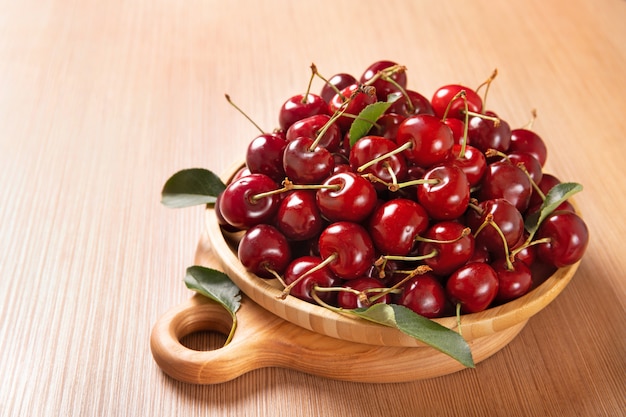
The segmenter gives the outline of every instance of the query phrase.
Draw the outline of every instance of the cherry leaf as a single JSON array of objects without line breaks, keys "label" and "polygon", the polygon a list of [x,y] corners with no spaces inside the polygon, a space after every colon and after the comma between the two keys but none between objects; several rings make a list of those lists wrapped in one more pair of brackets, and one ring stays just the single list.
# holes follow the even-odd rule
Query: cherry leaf
[{"label": "cherry leaf", "polygon": [[525,221],[525,229],[533,236],[543,221],[561,204],[567,200],[573,195],[583,190],[582,184],[571,182],[564,182],[556,185],[547,193],[543,202],[539,209],[527,217]]},{"label": "cherry leaf", "polygon": [[383,325],[396,328],[408,335],[455,359],[466,367],[474,368],[475,366],[469,345],[460,334],[434,321],[424,317],[401,305],[378,303],[366,309],[344,310],[343,312],[353,314],[361,318]]},{"label": "cherry leaf", "polygon": [[214,203],[217,197],[226,187],[219,177],[212,171],[200,168],[183,169],[171,176],[166,182],[163,188],[161,203],[170,208],[180,208],[198,205]]},{"label": "cherry leaf", "polygon": [[388,101],[386,102],[377,102],[370,104],[363,109],[351,125],[349,133],[350,141],[350,146],[353,146],[359,139],[368,134],[374,124],[385,112],[393,103],[393,101]]}]

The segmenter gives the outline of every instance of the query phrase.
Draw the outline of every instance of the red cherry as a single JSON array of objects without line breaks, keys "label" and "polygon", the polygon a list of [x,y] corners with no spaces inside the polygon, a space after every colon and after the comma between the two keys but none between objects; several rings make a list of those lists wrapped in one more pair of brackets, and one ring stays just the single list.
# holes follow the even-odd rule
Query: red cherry
[{"label": "red cherry", "polygon": [[377,202],[377,194],[375,189],[371,182],[352,172],[341,172],[331,176],[321,185],[328,186],[337,186],[338,188],[327,187],[319,189],[316,194],[316,198],[317,204],[322,215],[331,221],[348,221],[358,223],[366,219],[372,212],[376,206]]},{"label": "red cherry", "polygon": [[[311,294],[315,286],[322,287],[333,287],[339,284],[340,280],[332,272],[328,267],[322,267],[312,272],[307,272],[317,267],[323,262],[321,258],[313,256],[303,256],[293,260],[286,268],[283,278],[285,284],[289,285],[294,284],[288,293],[307,302],[316,303]],[[335,304],[336,297],[335,292],[318,292],[317,294],[322,301],[331,304]]]},{"label": "red cherry", "polygon": [[[318,114],[297,121],[287,130],[285,135],[287,141],[292,141],[300,137],[307,137],[316,140],[321,131],[330,122],[330,116],[323,114]],[[328,149],[331,153],[337,151],[340,147],[342,140],[342,134],[337,124],[332,123],[323,134],[318,142],[317,146]]]},{"label": "red cherry", "polygon": [[539,227],[535,236],[538,239],[549,239],[549,243],[542,243],[537,245],[537,254],[540,259],[559,268],[573,264],[580,260],[586,250],[589,239],[589,232],[585,222],[575,213],[568,211],[558,211],[553,213],[544,220]]},{"label": "red cherry", "polygon": [[250,174],[230,183],[222,193],[220,200],[219,210],[225,221],[232,226],[239,229],[247,229],[258,224],[265,223],[270,223],[277,210],[280,199],[279,195],[271,195],[258,198],[256,196],[278,189],[278,185],[269,177],[263,174]]},{"label": "red cherry", "polygon": [[[386,101],[389,94],[399,91],[398,86],[403,89],[405,89],[407,84],[407,78],[406,73],[403,69],[392,74],[390,78],[396,83],[394,84],[382,78],[378,79],[371,84],[375,89],[378,101]],[[386,60],[381,60],[370,65],[365,71],[360,78],[360,83],[363,84],[367,83],[379,72],[397,65],[395,62]]]},{"label": "red cherry", "polygon": [[370,135],[375,136],[381,136],[387,139],[389,139],[395,142],[397,134],[398,129],[400,125],[407,117],[394,113],[386,113],[381,116],[376,122],[370,131]]},{"label": "red cherry", "polygon": [[[489,149],[494,149],[501,152],[508,152],[511,140],[511,130],[509,125],[505,120],[499,119],[498,123],[480,116],[474,116],[469,119],[468,130],[468,138],[470,144],[485,153]],[[484,113],[491,117],[497,117],[496,113],[490,112]]]},{"label": "red cherry", "polygon": [[240,241],[238,248],[238,257],[243,266],[249,271],[262,278],[274,278],[275,276],[272,272],[281,275],[291,260],[291,252],[289,244],[286,238],[279,230],[272,226],[267,224],[259,224],[248,229]]},{"label": "red cherry", "polygon": [[[337,93],[336,90],[340,91],[349,86],[357,83],[357,79],[353,76],[349,74],[345,73],[340,73],[334,75],[328,79],[328,84],[324,84],[320,93],[320,95],[328,104],[332,99]],[[332,88],[330,85],[334,86],[336,88]]]},{"label": "red cherry", "polygon": [[462,120],[455,118],[446,118],[443,122],[450,128],[452,132],[455,145],[460,145],[464,142],[465,128],[465,124]]},{"label": "red cherry", "polygon": [[282,135],[274,134],[262,134],[251,141],[248,146],[246,153],[246,165],[251,173],[258,173],[267,175],[275,181],[280,182],[284,179],[285,175],[282,162],[284,151],[287,145],[287,142]]},{"label": "red cherry", "polygon": [[510,162],[514,165],[518,166],[522,165],[534,183],[537,184],[542,181],[543,173],[542,166],[535,156],[530,153],[521,151],[509,151],[507,157]]},{"label": "red cherry", "polygon": [[[401,115],[405,117],[421,114],[426,114],[434,116],[435,114],[429,100],[421,94],[412,90],[405,90],[404,93],[398,92],[392,94],[391,97],[395,100],[385,113],[392,113]],[[387,101],[387,99],[383,100],[379,99],[381,101]]]},{"label": "red cherry", "polygon": [[319,114],[327,114],[328,110],[327,102],[319,95],[309,93],[305,95],[303,94],[296,95],[286,100],[279,110],[279,125],[281,129],[286,130],[293,124],[298,121]]},{"label": "red cherry", "polygon": [[418,314],[428,318],[434,318],[441,317],[445,311],[446,303],[446,297],[445,290],[441,283],[432,275],[428,274],[424,274],[413,277],[404,285],[403,290],[399,298],[398,303],[412,310]]},{"label": "red cherry", "polygon": [[536,133],[527,129],[519,128],[521,129],[515,129],[511,131],[511,138],[509,151],[516,152],[527,152],[534,156],[540,163],[542,167],[545,165],[547,158],[547,148],[542,138]]},{"label": "red cherry", "polygon": [[373,89],[363,88],[361,84],[353,84],[341,90],[341,94],[336,94],[329,103],[329,113],[334,114],[340,110],[343,107],[346,100],[350,99],[350,102],[347,104],[343,115],[337,119],[336,123],[342,132],[347,132],[349,129],[356,116],[367,106],[376,102],[377,100],[375,92]]},{"label": "red cherry", "polygon": [[324,226],[324,222],[322,218],[316,202],[315,191],[311,190],[294,190],[289,193],[282,199],[276,215],[276,227],[289,239],[295,241],[301,241],[310,239],[318,236]]},{"label": "red cherry", "polygon": [[[368,173],[389,184],[396,182],[403,181],[407,175],[407,164],[402,152],[395,153],[363,169],[360,168],[382,156],[392,153],[398,149],[398,145],[391,140],[378,136],[365,136],[360,139],[352,146],[349,157],[349,162],[353,171],[362,174]],[[379,184],[379,191],[386,188],[383,184]],[[393,172],[393,176],[389,171]]]},{"label": "red cherry", "polygon": [[333,156],[326,148],[320,147],[311,148],[314,144],[314,140],[307,137],[300,137],[289,142],[283,155],[283,166],[286,176],[293,182],[297,184],[318,184],[330,175],[334,167],[334,160]]},{"label": "red cherry", "polygon": [[492,267],[485,263],[470,263],[463,266],[453,273],[448,279],[446,283],[446,292],[450,300],[455,304],[460,304],[462,313],[474,313],[482,311],[488,308],[497,295],[499,282],[496,273]]},{"label": "red cherry", "polygon": [[415,238],[427,228],[428,224],[428,216],[424,208],[416,202],[407,199],[397,198],[398,199],[389,200],[378,206],[370,218],[368,225],[368,230],[376,248],[382,253],[386,255],[407,256],[412,249],[415,242]]},{"label": "red cherry", "polygon": [[409,117],[402,122],[398,129],[396,141],[399,147],[408,142],[411,142],[411,147],[403,152],[407,160],[414,164],[427,168],[444,162],[450,158],[452,149],[454,142],[450,128],[439,119],[434,116],[424,114]]},{"label": "red cherry", "polygon": [[[391,297],[389,294],[379,297],[375,297],[381,293],[367,290],[380,289],[383,287],[382,282],[378,279],[367,277],[362,277],[344,282],[343,287],[352,289],[361,292],[361,294],[355,294],[354,292],[342,291],[338,291],[337,298],[337,306],[341,308],[347,309],[366,308],[374,304],[383,303],[388,305],[391,301]],[[377,299],[372,300],[373,296]]]},{"label": "red cherry", "polygon": [[422,256],[435,253],[434,257],[426,258],[423,262],[431,268],[434,274],[442,276],[447,276],[469,261],[474,253],[475,244],[473,235],[470,233],[466,233],[466,227],[462,224],[458,222],[448,221],[433,224],[424,234],[420,236],[420,242],[418,246],[418,254]]},{"label": "red cherry", "polygon": [[458,144],[455,144],[452,149],[452,154],[456,157],[450,161],[454,165],[455,165],[463,170],[471,187],[478,185],[481,181],[487,169],[487,163],[485,155],[475,147],[468,145],[466,145],[463,155],[461,156],[462,146]]},{"label": "red cherry", "polygon": [[532,285],[532,274],[530,269],[525,263],[518,261],[512,262],[513,269],[508,269],[506,260],[502,258],[494,261],[491,265],[497,275],[498,281],[498,290],[495,301],[502,302],[507,302],[520,297],[528,292]]},{"label": "red cherry", "polygon": [[466,93],[467,107],[470,112],[481,113],[483,105],[481,97],[473,90],[464,86],[456,84],[443,86],[436,90],[431,101],[432,106],[436,116],[442,119],[449,106],[448,117],[465,120],[465,102],[462,97],[455,98],[463,89]]},{"label": "red cherry", "polygon": [[509,162],[499,162],[489,164],[481,182],[481,187],[477,198],[482,201],[493,199],[504,198],[516,207],[520,212],[524,212],[528,208],[532,189],[532,185],[527,175],[518,167]]},{"label": "red cherry", "polygon": [[321,233],[318,244],[321,257],[325,260],[329,260],[328,267],[339,277],[345,279],[354,279],[362,276],[366,273],[373,263],[375,258],[375,253],[372,241],[366,230],[360,225],[356,223],[342,221],[331,224]]},{"label": "red cherry", "polygon": [[426,210],[432,219],[441,220],[452,220],[457,218],[464,214],[468,206],[470,198],[470,192],[469,183],[465,174],[460,168],[452,164],[446,164],[434,167],[427,171],[423,178],[426,180],[435,180],[439,182],[433,184],[425,183],[417,185],[417,200]]},{"label": "red cherry", "polygon": [[493,199],[484,201],[478,204],[478,210],[468,210],[467,217],[467,225],[474,231],[477,246],[483,246],[493,253],[500,256],[504,256],[504,244],[502,238],[495,227],[488,225],[483,226],[487,220],[487,216],[491,216],[493,221],[498,227],[503,234],[508,248],[513,248],[520,240],[523,236],[524,232],[524,220],[520,212],[508,201],[504,199]]}]

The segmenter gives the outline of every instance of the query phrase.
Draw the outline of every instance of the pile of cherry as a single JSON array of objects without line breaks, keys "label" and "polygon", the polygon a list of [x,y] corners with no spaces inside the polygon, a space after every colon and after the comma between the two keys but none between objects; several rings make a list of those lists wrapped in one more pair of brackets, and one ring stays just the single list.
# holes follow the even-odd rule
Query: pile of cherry
[{"label": "pile of cherry", "polygon": [[379,61],[369,66],[359,79],[343,72],[326,79],[312,66],[312,75],[325,81],[319,95],[306,91],[287,100],[278,112],[280,129],[261,134],[249,143],[244,166],[229,182],[215,204],[220,224],[226,231],[243,231],[237,254],[244,267],[262,279],[277,279],[284,285],[283,297],[290,295],[322,305],[351,309],[383,302],[403,305],[428,318],[454,315],[457,305],[463,313],[477,312],[524,295],[548,276],[544,272],[576,263],[582,257],[588,242],[588,229],[569,201],[564,201],[530,234],[525,228],[525,220],[540,209],[546,194],[561,181],[543,170],[547,154],[545,142],[528,127],[513,129],[495,113],[485,109],[486,94],[495,74],[476,89],[454,84],[438,88],[430,100],[407,87],[407,68],[390,61]]}]

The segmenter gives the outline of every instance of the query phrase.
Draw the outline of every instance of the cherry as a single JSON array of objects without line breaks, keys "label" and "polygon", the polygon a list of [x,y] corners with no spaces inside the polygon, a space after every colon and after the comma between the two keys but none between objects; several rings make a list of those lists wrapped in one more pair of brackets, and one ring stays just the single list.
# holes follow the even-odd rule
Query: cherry
[{"label": "cherry", "polygon": [[286,238],[279,230],[272,226],[267,224],[259,224],[248,229],[240,241],[238,248],[238,257],[243,266],[249,271],[262,278],[273,278],[278,274],[282,274],[285,269],[291,260],[291,252],[289,244]]},{"label": "cherry", "polygon": [[480,190],[478,194],[478,199],[482,201],[492,199],[504,198],[516,207],[520,212],[524,212],[529,206],[532,189],[532,185],[528,175],[518,167],[510,162],[506,161],[497,161],[488,165],[482,181]]},{"label": "cherry", "polygon": [[587,247],[589,238],[589,232],[587,226],[580,216],[570,211],[556,211],[546,218],[539,227],[535,236],[538,240],[545,239],[549,242],[537,244],[537,256],[543,261],[560,268],[566,266],[573,264],[581,259]]},{"label": "cherry", "polygon": [[533,283],[531,269],[523,262],[514,260],[512,263],[513,269],[509,269],[508,262],[504,258],[493,261],[491,265],[497,275],[498,281],[498,291],[494,301],[501,302],[507,302],[520,297],[528,292]]},{"label": "cherry", "polygon": [[378,118],[375,124],[370,131],[370,135],[375,136],[381,136],[394,141],[395,142],[399,125],[407,118],[402,115],[394,113],[387,113]]},{"label": "cherry", "polygon": [[435,92],[431,101],[432,106],[436,116],[442,119],[446,113],[448,117],[465,120],[465,101],[457,95],[462,91],[465,91],[467,102],[467,107],[470,112],[478,113],[482,112],[483,103],[481,97],[473,90],[464,86],[456,84],[439,87]]},{"label": "cherry", "polygon": [[270,223],[277,210],[280,199],[279,195],[269,195],[257,199],[257,195],[278,189],[278,186],[271,178],[266,175],[253,173],[242,177],[230,183],[221,194],[219,205],[219,210],[225,221],[232,226],[239,229],[247,229],[255,225],[263,223]]},{"label": "cherry", "polygon": [[360,84],[353,84],[341,90],[341,94],[336,94],[329,103],[329,110],[330,114],[335,114],[345,107],[343,115],[338,118],[336,122],[342,132],[348,131],[355,117],[367,106],[377,101],[376,94],[373,88],[364,87]]},{"label": "cherry", "polygon": [[337,291],[337,306],[341,308],[347,309],[366,308],[374,304],[383,303],[388,305],[391,301],[391,295],[387,294],[377,297],[382,292],[377,290],[382,290],[382,283],[379,279],[368,277],[362,277],[343,282],[343,287],[354,291]]},{"label": "cherry", "polygon": [[[352,170],[361,174],[371,174],[376,178],[388,184],[394,184],[405,179],[407,175],[407,165],[406,160],[401,151],[394,153],[399,147],[394,141],[378,136],[365,136],[360,139],[352,146],[349,157],[349,162]],[[383,159],[371,164],[384,155],[390,155]],[[378,189],[383,189],[387,187],[381,185]]]},{"label": "cherry", "polygon": [[314,140],[307,137],[300,137],[289,142],[284,152],[283,159],[283,165],[286,175],[294,182],[300,184],[318,184],[328,177],[334,169],[334,160],[333,156],[329,150],[319,146],[311,148],[314,144]]},{"label": "cherry", "polygon": [[375,189],[371,182],[352,172],[340,172],[329,177],[322,185],[327,186],[338,186],[336,187],[325,187],[318,190],[316,194],[316,198],[317,204],[322,215],[331,221],[346,221],[358,223],[366,219],[372,212],[376,206],[377,202],[377,194]]},{"label": "cherry", "polygon": [[465,140],[465,123],[461,119],[453,118],[449,117],[442,121],[451,129],[455,145],[461,145]]},{"label": "cherry", "polygon": [[457,218],[464,214],[468,206],[470,198],[470,190],[468,181],[466,176],[462,169],[452,164],[444,164],[432,168],[426,172],[423,179],[429,181],[434,179],[435,183],[422,183],[417,186],[417,201],[424,207],[431,218],[438,220],[452,220]]},{"label": "cherry", "polygon": [[462,169],[465,173],[470,186],[471,187],[477,186],[481,181],[487,169],[487,163],[485,155],[475,147],[468,145],[464,147],[459,144],[455,144],[452,149],[452,154],[456,157],[450,162],[454,165]]},{"label": "cherry", "polygon": [[527,129],[519,128],[511,131],[511,137],[509,150],[513,152],[526,152],[531,154],[539,161],[542,167],[545,165],[547,158],[547,148],[542,138],[536,133]]},{"label": "cherry", "polygon": [[[391,94],[390,97],[395,100],[390,106],[386,112],[387,113],[392,113],[401,115],[405,117],[421,114],[426,114],[434,116],[435,114],[431,104],[429,100],[421,94],[412,90],[406,90],[403,92],[396,92]],[[379,99],[381,101],[387,101],[387,99],[383,100]]]},{"label": "cherry", "polygon": [[345,279],[354,279],[363,276],[374,262],[375,254],[373,244],[369,235],[364,227],[359,224],[351,222],[340,221],[330,224],[321,234],[318,242],[320,254],[324,261],[328,263],[328,267],[339,277]]},{"label": "cherry", "polygon": [[340,73],[332,76],[324,85],[321,90],[320,95],[328,104],[338,92],[349,86],[357,83],[357,79],[353,76],[349,74],[345,73]]},{"label": "cherry", "polygon": [[446,221],[433,224],[424,234],[419,237],[418,254],[424,256],[435,252],[435,256],[424,259],[423,262],[431,268],[433,273],[441,276],[445,276],[450,274],[469,261],[474,253],[475,244],[473,235],[469,231],[462,223],[451,221]]},{"label": "cherry", "polygon": [[[468,225],[474,233],[477,245],[483,246],[490,252],[504,256],[504,242],[506,242],[507,248],[511,248],[515,246],[523,236],[524,230],[524,220],[520,212],[508,201],[504,199],[493,199],[481,202],[474,210],[468,210],[466,221]],[[488,218],[497,225],[497,228],[490,224]],[[504,241],[497,229],[498,228],[504,237]]]},{"label": "cherry", "polygon": [[378,251],[386,255],[407,256],[412,249],[417,236],[427,229],[429,220],[428,215],[423,207],[417,203],[411,200],[401,198],[397,198],[385,202],[376,208],[369,220],[368,225],[368,230],[375,246]]},{"label": "cherry", "polygon": [[468,135],[469,143],[483,152],[485,152],[489,149],[494,149],[503,152],[507,152],[509,148],[511,140],[511,130],[509,124],[505,121],[499,118],[497,122],[492,118],[497,118],[496,114],[492,112],[486,112],[487,118],[483,116],[474,116],[469,119],[468,130]]},{"label": "cherry", "polygon": [[376,94],[378,101],[387,101],[387,97],[392,93],[405,89],[407,84],[407,78],[405,70],[394,71],[390,76],[391,81],[386,80],[383,76],[372,82],[370,81],[381,71],[388,70],[399,65],[393,61],[383,60],[374,63],[369,66],[360,77],[360,83],[370,85],[375,88]]},{"label": "cherry", "polygon": [[511,152],[510,149],[507,157],[508,161],[514,165],[518,166],[522,165],[534,183],[537,184],[542,181],[543,172],[541,163],[537,159],[533,154],[527,152],[521,151],[515,151]]},{"label": "cherry", "polygon": [[284,102],[279,111],[279,125],[281,129],[286,130],[293,124],[298,121],[315,115],[324,114],[328,114],[328,106],[326,101],[321,96],[310,93],[293,96]]},{"label": "cherry", "polygon": [[283,198],[277,211],[275,225],[289,239],[295,241],[301,241],[310,239],[318,236],[324,226],[324,222],[316,202],[315,191],[309,190],[293,190]]},{"label": "cherry", "polygon": [[427,168],[437,164],[442,163],[450,158],[454,141],[451,129],[439,119],[437,117],[425,114],[407,117],[399,126],[396,141],[400,147],[409,141],[412,146],[403,152],[407,160],[414,164]]},{"label": "cherry", "polygon": [[535,190],[533,189],[530,199],[529,206],[534,207],[540,206],[543,202],[543,197],[556,185],[561,183],[560,179],[553,175],[548,173],[543,173],[541,181],[537,182],[536,184],[541,192],[541,195]]},{"label": "cherry", "polygon": [[[318,114],[297,121],[287,129],[285,135],[287,141],[292,141],[300,137],[307,137],[318,141],[317,146],[325,148],[332,152],[337,151],[340,147],[342,140],[342,134],[337,124],[330,122],[331,117],[325,114]],[[324,128],[325,130],[319,138],[318,137]]]},{"label": "cherry", "polygon": [[403,290],[399,298],[398,303],[412,310],[418,314],[428,318],[435,318],[443,316],[445,309],[447,300],[444,287],[433,275],[427,273],[421,275],[415,276],[405,283]]},{"label": "cherry", "polygon": [[446,293],[450,300],[455,304],[460,304],[462,313],[474,313],[482,311],[488,308],[497,295],[499,282],[496,273],[492,267],[485,263],[476,262],[466,264],[451,274],[446,283]]},{"label": "cherry", "polygon": [[[305,301],[315,303],[312,293],[315,287],[332,287],[339,285],[340,281],[337,276],[333,274],[328,267],[320,266],[322,263],[322,259],[314,256],[302,256],[293,260],[286,268],[283,279],[287,286],[294,285],[289,289],[289,294]],[[319,292],[316,293],[321,300],[330,304],[335,304],[336,292]]]},{"label": "cherry", "polygon": [[283,136],[275,133],[269,133],[258,136],[249,143],[246,153],[246,165],[251,173],[258,173],[267,175],[275,181],[279,182],[283,180],[285,176],[282,162],[284,151],[288,143]]}]

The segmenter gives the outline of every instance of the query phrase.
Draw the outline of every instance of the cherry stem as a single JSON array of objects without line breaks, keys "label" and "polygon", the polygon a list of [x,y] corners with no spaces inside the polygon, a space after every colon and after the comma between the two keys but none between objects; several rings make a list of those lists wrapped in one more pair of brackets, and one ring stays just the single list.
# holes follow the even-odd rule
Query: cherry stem
[{"label": "cherry stem", "polygon": [[438,255],[438,251],[435,249],[429,253],[424,255],[414,256],[391,255],[382,255],[381,258],[385,260],[408,261],[420,261],[432,258]]},{"label": "cherry stem", "polygon": [[388,294],[400,288],[407,282],[414,277],[418,275],[422,275],[433,270],[429,266],[425,265],[419,265],[413,270],[398,282],[384,291],[371,298],[370,301],[374,302]]},{"label": "cherry stem", "polygon": [[466,97],[466,92],[465,90],[461,90],[449,101],[447,106],[442,117],[442,121],[445,121],[447,118],[453,102],[462,97]]},{"label": "cherry stem", "polygon": [[382,78],[387,81],[393,82],[396,86],[398,85],[392,81],[390,77],[397,73],[406,71],[406,67],[402,65],[394,65],[383,69],[379,71],[370,79],[364,83],[364,85],[370,86],[374,83],[379,79]]},{"label": "cherry stem", "polygon": [[365,163],[357,168],[357,172],[361,173],[363,171],[369,167],[379,162],[392,156],[402,152],[413,147],[412,142],[409,141],[404,143],[403,145],[391,151],[381,155]]},{"label": "cherry stem", "polygon": [[493,214],[489,212],[486,216],[485,220],[476,231],[473,236],[475,237],[488,225],[493,227],[501,238],[503,243],[504,251],[506,262],[506,266],[509,271],[512,271],[514,268],[510,258],[510,253],[507,241],[505,236],[498,224],[493,220]]},{"label": "cherry stem", "polygon": [[468,226],[461,231],[461,232],[459,236],[453,239],[445,240],[440,240],[427,238],[419,236],[419,235],[415,237],[415,240],[420,242],[431,243],[436,243],[447,244],[454,243],[463,238],[471,234],[471,230]]},{"label": "cherry stem", "polygon": [[529,130],[531,130],[535,121],[537,117],[537,113],[536,109],[532,109],[531,112],[531,118],[523,128]]},{"label": "cherry stem", "polygon": [[281,283],[283,287],[286,287],[287,285],[282,277],[274,270],[270,268],[266,267],[265,266],[266,271],[270,273],[273,276]]},{"label": "cherry stem", "polygon": [[295,184],[287,178],[283,182],[283,187],[273,190],[253,195],[250,199],[254,202],[266,197],[286,192],[293,190],[310,190],[325,189],[340,190],[342,185],[336,184],[329,185],[319,184],[320,185],[312,184]]},{"label": "cherry stem", "polygon": [[301,102],[302,104],[306,104],[308,100],[308,95],[309,95],[313,80],[317,71],[314,63],[312,63],[310,69],[311,67],[311,74],[307,88],[306,92],[302,98]]},{"label": "cherry stem", "polygon": [[547,237],[546,238],[538,239],[533,241],[531,240],[533,236],[531,235],[526,241],[523,245],[516,249],[511,252],[511,258],[514,258],[517,254],[523,250],[528,247],[533,246],[538,244],[549,243],[551,242],[551,238]]},{"label": "cherry stem", "polygon": [[304,279],[306,277],[313,273],[318,271],[322,269],[334,261],[338,257],[337,253],[334,253],[325,259],[320,263],[307,271],[301,275],[283,289],[282,293],[277,297],[280,299],[284,299],[288,296],[291,289]]},{"label": "cherry stem", "polygon": [[356,95],[360,92],[362,92],[361,88],[357,88],[353,93],[347,100],[343,102],[341,106],[333,115],[324,125],[317,134],[316,138],[309,148],[311,152],[316,149],[323,136],[334,122],[342,116],[346,110],[348,105]]},{"label": "cherry stem", "polygon": [[487,108],[486,107],[487,95],[491,84],[493,80],[494,80],[498,73],[497,68],[496,68],[489,77],[489,78],[477,87],[475,91],[478,92],[483,86],[487,87],[485,89],[485,93],[483,97],[483,109]]},{"label": "cherry stem", "polygon": [[492,121],[493,122],[495,127],[499,126],[501,120],[497,117],[486,115],[487,114],[478,113],[471,111],[467,111],[465,112],[467,116],[472,116],[479,117],[483,119]]},{"label": "cherry stem", "polygon": [[457,321],[458,333],[462,338],[463,334],[462,336],[461,316],[461,303],[457,303],[456,306],[456,317]]},{"label": "cherry stem", "polygon": [[257,124],[240,108],[233,102],[228,94],[225,94],[225,97],[228,102],[237,110],[249,121],[263,134],[265,133],[263,129]]},{"label": "cherry stem", "polygon": [[324,83],[333,89],[335,93],[339,95],[341,98],[345,100],[345,97],[339,89],[327,79],[318,72],[317,67],[313,64],[312,63],[311,69],[315,75],[321,79]]},{"label": "cherry stem", "polygon": [[483,210],[478,204],[477,200],[473,199],[471,199],[468,205],[468,207],[472,209],[482,216],[483,212],[484,212]]}]

